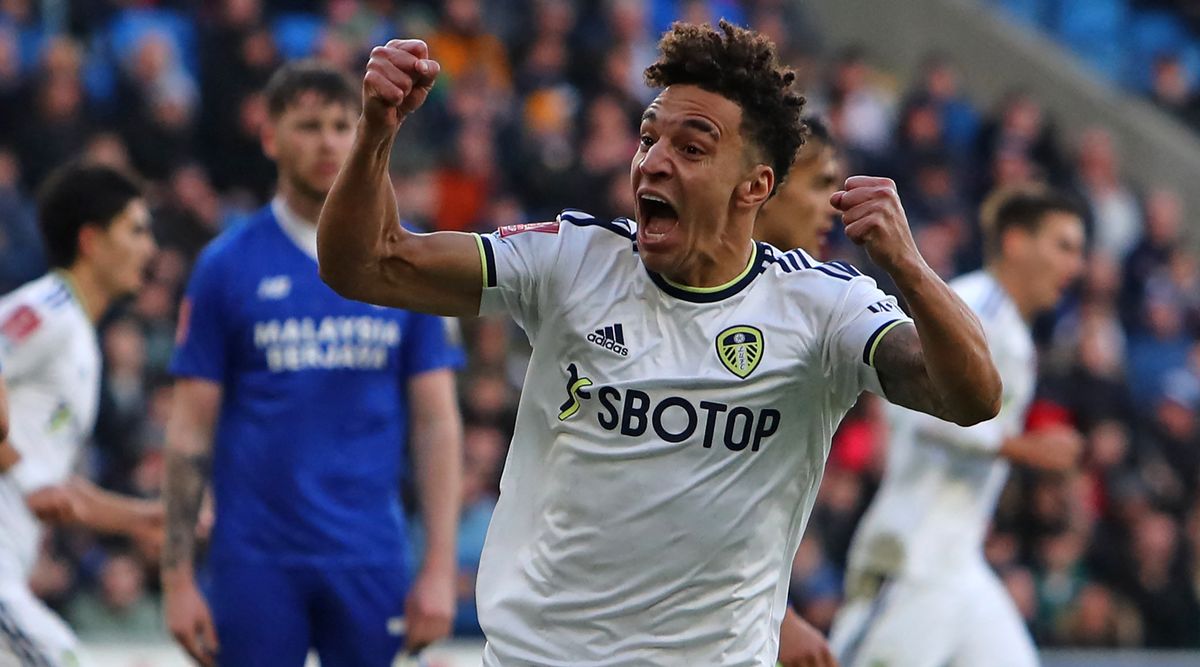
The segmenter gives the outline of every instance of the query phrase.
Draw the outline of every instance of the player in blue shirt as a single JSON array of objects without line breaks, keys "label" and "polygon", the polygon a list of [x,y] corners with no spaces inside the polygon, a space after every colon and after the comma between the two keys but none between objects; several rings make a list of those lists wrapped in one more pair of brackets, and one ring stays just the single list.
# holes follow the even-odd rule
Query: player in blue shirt
[{"label": "player in blue shirt", "polygon": [[[263,148],[278,166],[277,197],[245,223],[222,235],[203,252],[193,272],[182,309],[172,372],[178,377],[167,441],[167,539],[162,566],[167,622],[178,642],[202,664],[300,666],[314,647],[325,667],[390,665],[404,640],[414,650],[448,634],[454,607],[455,537],[461,482],[461,427],[454,391],[453,369],[461,363],[461,352],[447,341],[445,321],[437,317],[367,305],[339,297],[317,276],[315,219],[354,138],[360,100],[355,85],[339,72],[313,62],[286,64],[265,89],[271,119],[263,131]],[[423,564],[410,587],[406,568],[405,523],[399,497],[406,437],[411,439],[427,541]],[[194,527],[210,473],[216,510],[203,596],[193,571]]]}]

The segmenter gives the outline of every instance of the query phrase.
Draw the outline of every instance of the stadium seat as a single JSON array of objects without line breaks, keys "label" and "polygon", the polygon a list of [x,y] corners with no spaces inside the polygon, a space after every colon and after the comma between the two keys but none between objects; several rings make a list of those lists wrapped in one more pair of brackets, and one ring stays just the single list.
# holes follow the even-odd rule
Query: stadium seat
[{"label": "stadium seat", "polygon": [[1129,58],[1129,71],[1125,81],[1132,87],[1144,91],[1150,89],[1152,68],[1156,58],[1161,55],[1171,53],[1182,54],[1190,46],[1188,33],[1180,18],[1166,11],[1147,11],[1138,13],[1131,20],[1128,32]]},{"label": "stadium seat", "polygon": [[162,9],[129,9],[121,12],[111,21],[108,32],[109,45],[116,62],[122,62],[127,58],[146,33],[156,31],[169,36],[184,67],[194,76],[198,71],[199,64],[197,58],[198,50],[194,21],[185,18],[174,11]]},{"label": "stadium seat", "polygon": [[272,34],[281,55],[286,59],[304,58],[312,55],[316,49],[324,28],[324,22],[320,16],[302,12],[293,12],[279,15],[272,23]]}]

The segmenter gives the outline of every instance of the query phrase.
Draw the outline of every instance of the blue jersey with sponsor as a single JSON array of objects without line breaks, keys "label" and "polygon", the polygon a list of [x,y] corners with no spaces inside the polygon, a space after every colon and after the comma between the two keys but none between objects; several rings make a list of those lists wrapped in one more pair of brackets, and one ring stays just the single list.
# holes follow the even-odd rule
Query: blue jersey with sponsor
[{"label": "blue jersey with sponsor", "polygon": [[245,223],[221,236],[201,254],[190,280],[181,316],[178,346],[170,368],[175,376],[208,379],[223,386],[223,400],[215,435],[212,472],[216,517],[209,559],[326,565],[395,563],[404,549],[405,526],[399,496],[408,427],[407,382],[417,374],[461,364],[461,351],[447,340],[445,321],[439,317],[374,306],[341,298],[319,279],[316,263],[281,227],[269,206]]}]

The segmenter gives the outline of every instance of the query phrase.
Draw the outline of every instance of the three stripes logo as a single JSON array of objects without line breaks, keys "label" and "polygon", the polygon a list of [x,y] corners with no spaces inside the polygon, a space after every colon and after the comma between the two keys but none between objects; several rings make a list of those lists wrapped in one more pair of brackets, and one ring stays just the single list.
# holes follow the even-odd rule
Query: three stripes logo
[{"label": "three stripes logo", "polygon": [[621,355],[622,356],[628,356],[628,349],[625,345],[622,324],[618,323],[617,324],[606,326],[596,330],[588,335],[587,340],[592,343]]}]

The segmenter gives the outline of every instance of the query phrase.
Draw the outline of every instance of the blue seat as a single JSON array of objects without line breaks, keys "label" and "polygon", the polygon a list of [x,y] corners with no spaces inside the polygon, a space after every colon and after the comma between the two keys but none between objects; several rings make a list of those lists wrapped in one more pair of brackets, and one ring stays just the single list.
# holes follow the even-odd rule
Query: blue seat
[{"label": "blue seat", "polygon": [[324,29],[324,22],[318,15],[301,12],[291,12],[279,15],[272,23],[272,34],[281,55],[286,59],[295,59],[311,56],[317,50],[318,42]]},{"label": "blue seat", "polygon": [[186,69],[193,75],[197,73],[199,65],[197,38],[193,22],[175,11],[162,9],[128,9],[119,13],[109,24],[108,33],[109,46],[115,59],[120,62],[128,58],[141,40],[149,33],[155,32],[165,35],[171,40],[177,56]]},{"label": "blue seat", "polygon": [[1177,16],[1165,11],[1148,11],[1139,13],[1132,18],[1127,34],[1127,41],[1129,49],[1128,72],[1126,78],[1128,85],[1139,90],[1147,90],[1151,87],[1152,71],[1155,60],[1160,56],[1166,54],[1178,54],[1183,57],[1190,44],[1187,28]]}]

